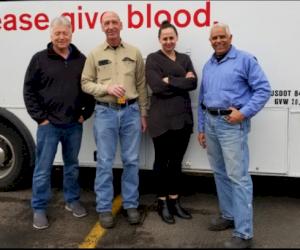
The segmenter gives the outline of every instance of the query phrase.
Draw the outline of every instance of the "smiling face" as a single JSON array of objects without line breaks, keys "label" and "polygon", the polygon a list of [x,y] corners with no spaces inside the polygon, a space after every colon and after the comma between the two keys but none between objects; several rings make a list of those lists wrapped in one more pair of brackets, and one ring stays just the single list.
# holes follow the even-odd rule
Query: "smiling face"
[{"label": "smiling face", "polygon": [[58,24],[54,26],[53,26],[51,30],[51,39],[53,46],[54,49],[60,51],[62,51],[67,50],[71,42],[72,38],[72,32],[71,27],[62,24]]},{"label": "smiling face", "polygon": [[103,14],[101,21],[102,31],[106,34],[107,42],[112,45],[116,45],[115,44],[120,42],[120,32],[122,29],[122,22],[121,22],[119,17],[116,13],[112,12],[107,12]]},{"label": "smiling face", "polygon": [[214,50],[216,55],[221,55],[226,54],[229,50],[231,45],[232,39],[232,35],[227,33],[224,27],[217,26],[213,28],[212,28],[211,32],[210,39],[209,39]]},{"label": "smiling face", "polygon": [[162,49],[164,52],[169,53],[173,51],[175,49],[178,38],[174,29],[170,27],[164,29],[162,29],[161,32],[159,39],[160,44],[161,42]]}]

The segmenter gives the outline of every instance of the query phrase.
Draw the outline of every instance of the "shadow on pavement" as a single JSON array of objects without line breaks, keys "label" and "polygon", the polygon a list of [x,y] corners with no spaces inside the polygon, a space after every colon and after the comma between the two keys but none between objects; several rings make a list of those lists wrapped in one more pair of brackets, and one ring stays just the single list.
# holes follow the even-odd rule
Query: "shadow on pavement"
[{"label": "shadow on pavement", "polygon": [[[254,191],[254,196],[285,196],[289,197],[300,198],[300,192],[298,191],[300,186],[300,178],[271,176],[258,176],[252,175]],[[198,193],[203,193],[216,194],[216,190],[213,176],[212,174],[198,175],[185,174],[183,176],[182,195],[192,195]],[[155,194],[156,192],[155,177],[152,170],[141,170],[139,174],[140,178],[140,194]],[[79,179],[82,189],[93,190],[96,169],[91,167],[81,167],[80,172]],[[62,188],[62,167],[54,167],[52,177],[53,187]],[[120,188],[122,169],[113,169],[115,193],[119,194],[121,189]]]}]

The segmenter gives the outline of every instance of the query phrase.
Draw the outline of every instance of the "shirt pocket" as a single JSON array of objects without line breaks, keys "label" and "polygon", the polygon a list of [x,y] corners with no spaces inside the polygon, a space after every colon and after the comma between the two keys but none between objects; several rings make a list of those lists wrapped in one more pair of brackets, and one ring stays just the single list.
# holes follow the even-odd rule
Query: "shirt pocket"
[{"label": "shirt pocket", "polygon": [[97,75],[99,80],[102,81],[108,80],[112,79],[112,72],[113,74],[112,66],[112,62],[109,60],[101,60],[98,62],[97,69]]},{"label": "shirt pocket", "polygon": [[133,76],[135,73],[136,64],[136,60],[135,58],[126,56],[122,60],[123,71],[125,75],[128,75]]}]

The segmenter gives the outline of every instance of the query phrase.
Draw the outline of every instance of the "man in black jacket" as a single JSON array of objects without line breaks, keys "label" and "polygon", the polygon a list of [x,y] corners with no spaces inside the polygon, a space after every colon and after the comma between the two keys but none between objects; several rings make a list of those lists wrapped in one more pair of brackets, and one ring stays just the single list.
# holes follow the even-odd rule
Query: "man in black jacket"
[{"label": "man in black jacket", "polygon": [[51,40],[46,49],[35,54],[32,58],[26,72],[23,91],[25,104],[29,114],[38,124],[36,144],[36,159],[32,185],[32,196],[31,203],[33,210],[33,227],[37,229],[43,229],[49,226],[46,211],[47,205],[51,197],[51,170],[59,141],[62,146],[62,152],[64,163],[64,179],[63,184],[64,198],[66,203],[65,208],[73,213],[74,217],[83,217],[88,213],[79,201],[80,195],[80,187],[78,181],[79,168],[78,161],[78,155],[80,150],[82,135],[82,123],[93,114],[94,106],[94,98],[82,92],[80,84],[81,75],[85,60],[85,56],[71,43],[72,35],[72,29],[70,21],[65,17],[61,16],[54,19],[50,25]]}]

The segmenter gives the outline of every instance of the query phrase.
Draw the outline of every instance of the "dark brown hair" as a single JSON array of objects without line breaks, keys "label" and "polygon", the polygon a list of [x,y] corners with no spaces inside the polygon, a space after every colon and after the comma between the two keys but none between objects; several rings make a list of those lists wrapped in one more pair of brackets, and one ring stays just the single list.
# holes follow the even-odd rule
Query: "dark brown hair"
[{"label": "dark brown hair", "polygon": [[159,39],[161,35],[161,31],[164,29],[168,28],[172,28],[176,34],[177,37],[178,35],[178,33],[176,27],[167,20],[166,20],[162,22],[159,29],[158,33],[158,37]]}]

